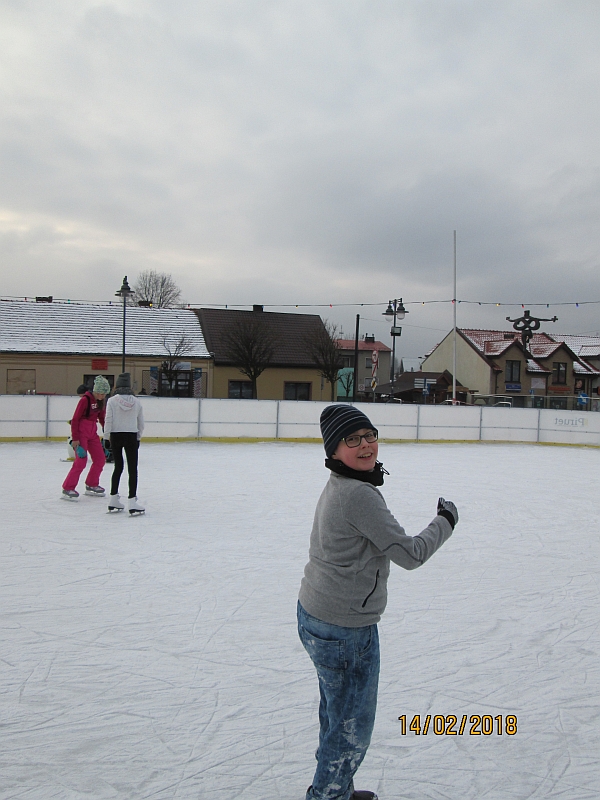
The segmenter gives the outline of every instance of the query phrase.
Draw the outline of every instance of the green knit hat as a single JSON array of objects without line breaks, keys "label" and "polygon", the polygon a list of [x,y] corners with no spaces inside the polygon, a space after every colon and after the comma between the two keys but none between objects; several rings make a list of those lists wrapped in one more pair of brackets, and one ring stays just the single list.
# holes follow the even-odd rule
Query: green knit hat
[{"label": "green knit hat", "polygon": [[93,388],[93,392],[106,395],[110,393],[110,385],[106,378],[101,375],[97,375],[94,381]]}]

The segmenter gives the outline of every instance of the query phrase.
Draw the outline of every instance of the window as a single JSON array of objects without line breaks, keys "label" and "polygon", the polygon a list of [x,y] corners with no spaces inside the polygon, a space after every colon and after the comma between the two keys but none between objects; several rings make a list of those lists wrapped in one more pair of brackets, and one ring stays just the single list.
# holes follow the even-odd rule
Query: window
[{"label": "window", "polygon": [[567,398],[553,397],[549,397],[549,408],[555,410],[567,410]]},{"label": "window", "polygon": [[342,368],[353,368],[354,366],[354,355],[349,355],[347,356],[343,356],[342,359]]},{"label": "window", "polygon": [[295,400],[299,401],[303,400],[310,401],[311,387],[311,383],[284,382],[284,400]]},{"label": "window", "polygon": [[228,399],[252,399],[252,385],[251,381],[235,380],[228,380]]},{"label": "window", "polygon": [[560,384],[564,385],[567,381],[567,363],[563,362],[554,362],[552,366],[552,380],[553,384]]},{"label": "window", "polygon": [[505,370],[505,383],[520,383],[520,372],[521,362],[513,360],[507,360]]},{"label": "window", "polygon": [[365,362],[365,367],[369,369],[372,367],[372,358],[370,357],[366,357]]},{"label": "window", "polygon": [[36,373],[35,369],[7,369],[7,394],[20,395],[35,393],[36,387]]},{"label": "window", "polygon": [[167,371],[159,369],[158,374],[158,395],[165,397],[194,397],[194,392],[192,370],[171,370]]}]

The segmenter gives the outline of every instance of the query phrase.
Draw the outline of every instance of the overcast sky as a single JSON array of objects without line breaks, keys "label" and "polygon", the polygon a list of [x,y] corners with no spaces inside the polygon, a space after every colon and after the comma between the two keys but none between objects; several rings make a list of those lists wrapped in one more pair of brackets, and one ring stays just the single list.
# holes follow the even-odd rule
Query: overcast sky
[{"label": "overcast sky", "polygon": [[[355,314],[362,313],[361,330],[391,343],[382,313],[389,298],[402,297],[408,303],[452,299],[453,230],[457,229],[458,298],[479,302],[523,303],[539,316],[559,316],[544,329],[568,333],[600,331],[600,305],[535,308],[532,303],[600,301],[599,241],[600,237],[600,3],[595,0],[236,0],[116,0],[107,4],[83,0],[3,0],[0,6],[0,242],[1,296],[49,295],[80,300],[111,300],[126,273],[132,283],[144,268],[171,273],[190,304],[333,304],[334,308],[298,309],[328,317],[353,336]],[[410,305],[398,349],[403,356],[421,355],[452,326],[452,304]],[[504,317],[520,315],[521,308],[459,304],[458,323],[465,327],[510,327]],[[382,303],[362,308],[334,306],[353,303]]]}]

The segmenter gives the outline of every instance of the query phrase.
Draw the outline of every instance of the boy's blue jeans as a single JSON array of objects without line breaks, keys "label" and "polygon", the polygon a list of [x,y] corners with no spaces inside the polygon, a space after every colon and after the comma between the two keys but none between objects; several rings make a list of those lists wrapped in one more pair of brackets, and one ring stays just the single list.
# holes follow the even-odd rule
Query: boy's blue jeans
[{"label": "boy's blue jeans", "polygon": [[318,763],[313,782],[306,795],[306,800],[350,800],[354,790],[353,778],[368,749],[375,720],[380,662],[377,624],[358,628],[342,627],[327,623],[308,614],[298,602],[298,629],[300,638],[316,669],[319,681],[320,695],[319,719],[320,723],[319,744],[316,754]]}]

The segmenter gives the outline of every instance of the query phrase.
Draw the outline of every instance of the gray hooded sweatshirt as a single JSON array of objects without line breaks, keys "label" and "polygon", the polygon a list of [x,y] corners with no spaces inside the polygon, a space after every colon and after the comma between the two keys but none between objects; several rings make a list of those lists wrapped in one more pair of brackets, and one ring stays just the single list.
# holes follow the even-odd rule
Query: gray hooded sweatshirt
[{"label": "gray hooded sweatshirt", "polygon": [[107,438],[112,433],[121,433],[126,432],[137,433],[138,440],[140,439],[144,430],[144,419],[142,406],[140,401],[135,395],[118,393],[109,398],[106,408],[106,416],[104,428],[104,433]]},{"label": "gray hooded sweatshirt", "polygon": [[328,623],[345,627],[361,627],[377,623],[386,607],[387,599],[387,582],[391,561],[406,569],[414,569],[422,565],[452,535],[452,526],[443,516],[437,516],[417,537],[408,536],[390,512],[380,491],[371,484],[333,473],[330,477],[317,504],[310,541],[309,560],[305,568],[299,595],[300,602],[307,613]]}]

